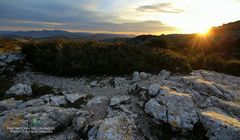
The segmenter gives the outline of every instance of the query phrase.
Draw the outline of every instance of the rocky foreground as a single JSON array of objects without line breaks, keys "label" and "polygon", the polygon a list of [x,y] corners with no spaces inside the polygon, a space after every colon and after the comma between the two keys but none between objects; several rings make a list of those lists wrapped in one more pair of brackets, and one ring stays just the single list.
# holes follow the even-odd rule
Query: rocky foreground
[{"label": "rocky foreground", "polygon": [[[0,140],[29,140],[33,139],[46,140],[78,140],[82,139],[97,140],[134,140],[181,139],[194,139],[229,140],[236,140],[240,139],[240,78],[219,73],[201,70],[195,71],[188,75],[176,75],[164,70],[157,75],[153,75],[142,72],[134,72],[132,77],[128,76],[118,77],[86,77],[66,78],[46,75],[39,73],[33,72],[26,66],[23,71],[17,73],[13,78],[13,85],[6,91],[4,96],[0,102]],[[15,69],[14,66],[7,66],[11,62],[6,57],[0,56],[0,71]],[[36,94],[36,85],[40,87],[51,87],[53,91],[46,90],[42,90]],[[14,60],[21,59],[21,55],[17,57],[13,56]]]}]

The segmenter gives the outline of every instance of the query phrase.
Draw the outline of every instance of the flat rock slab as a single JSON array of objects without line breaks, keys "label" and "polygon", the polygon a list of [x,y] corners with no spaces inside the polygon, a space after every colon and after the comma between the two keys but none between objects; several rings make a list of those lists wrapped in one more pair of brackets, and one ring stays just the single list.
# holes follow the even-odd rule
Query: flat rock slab
[{"label": "flat rock slab", "polygon": [[190,95],[185,93],[180,93],[170,89],[167,90],[167,92],[165,87],[165,92],[164,94],[160,94],[154,98],[153,98],[146,103],[145,108],[145,112],[148,113],[153,116],[156,120],[163,121],[172,125],[172,127],[189,130],[192,130],[195,123],[197,123],[199,119]]}]

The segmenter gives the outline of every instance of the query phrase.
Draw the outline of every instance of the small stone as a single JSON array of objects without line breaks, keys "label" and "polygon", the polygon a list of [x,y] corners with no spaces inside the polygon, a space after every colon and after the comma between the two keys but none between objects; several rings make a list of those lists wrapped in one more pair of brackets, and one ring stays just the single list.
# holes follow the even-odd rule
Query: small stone
[{"label": "small stone", "polygon": [[73,94],[64,94],[66,98],[66,99],[72,103],[73,103],[79,99],[81,98],[85,98],[90,94],[85,94],[75,93]]},{"label": "small stone", "polygon": [[151,84],[149,87],[148,94],[149,92],[149,95],[153,97],[159,94],[160,86],[159,84]]},{"label": "small stone", "polygon": [[169,77],[171,74],[172,73],[166,70],[162,70],[161,72],[160,70],[159,76],[165,77]]},{"label": "small stone", "polygon": [[130,102],[130,97],[126,95],[118,95],[116,96],[115,96],[111,99],[110,104],[110,106],[117,106],[121,104],[125,104]]},{"label": "small stone", "polygon": [[65,96],[52,96],[54,97],[50,97],[51,103],[53,105],[58,105],[56,106],[67,104]]},{"label": "small stone", "polygon": [[145,79],[150,76],[149,75],[149,74],[144,72],[140,72],[140,78]]},{"label": "small stone", "polygon": [[82,129],[85,125],[85,122],[88,120],[84,117],[78,117],[74,119],[73,122],[73,126],[76,131],[78,131]]},{"label": "small stone", "polygon": [[141,79],[140,76],[139,72],[135,71],[133,74],[133,78],[132,81],[136,82],[140,80]]},{"label": "small stone", "polygon": [[98,82],[96,81],[92,81],[89,85],[92,87],[94,87],[98,86]]}]

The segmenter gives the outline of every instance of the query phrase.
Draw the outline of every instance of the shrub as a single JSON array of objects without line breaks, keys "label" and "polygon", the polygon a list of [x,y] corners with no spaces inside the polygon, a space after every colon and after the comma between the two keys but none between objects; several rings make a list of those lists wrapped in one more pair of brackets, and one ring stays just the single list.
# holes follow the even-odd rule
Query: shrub
[{"label": "shrub", "polygon": [[224,72],[227,73],[234,75],[240,76],[240,60],[230,60],[225,62],[225,67],[223,68],[225,68]]},{"label": "shrub", "polygon": [[158,72],[162,69],[166,69],[175,72],[187,72],[191,71],[190,66],[184,57],[179,54],[169,51],[157,50],[157,51],[152,48],[137,45],[133,45],[122,43],[109,43],[89,41],[83,41],[79,42],[75,41],[43,41],[45,42],[34,43],[26,45],[22,50],[23,53],[26,54],[26,59],[33,64],[34,68],[37,70],[53,74],[68,76],[91,74],[97,75],[98,74],[108,74],[114,75],[123,74],[127,74],[131,73],[136,70],[140,71],[153,72]]}]

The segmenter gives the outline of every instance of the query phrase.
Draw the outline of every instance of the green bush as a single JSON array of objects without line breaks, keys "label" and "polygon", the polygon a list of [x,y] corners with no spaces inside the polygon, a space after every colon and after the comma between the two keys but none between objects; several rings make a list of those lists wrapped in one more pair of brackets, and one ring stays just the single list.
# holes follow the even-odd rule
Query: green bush
[{"label": "green bush", "polygon": [[96,75],[101,74],[115,75],[132,73],[134,70],[149,72],[158,72],[163,69],[166,69],[175,72],[190,72],[191,68],[187,61],[185,57],[179,54],[173,52],[169,50],[168,51],[157,49],[156,51],[155,49],[138,45],[132,45],[124,43],[109,43],[89,41],[44,41],[42,42],[34,43],[26,45],[22,50],[23,53],[26,54],[26,59],[31,62],[36,70],[58,75],[69,76],[92,74]]},{"label": "green bush", "polygon": [[225,64],[225,68],[224,72],[227,73],[234,75],[240,76],[240,60],[228,60],[230,61],[226,61]]}]

